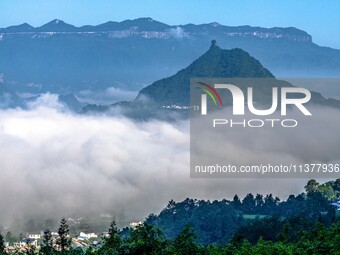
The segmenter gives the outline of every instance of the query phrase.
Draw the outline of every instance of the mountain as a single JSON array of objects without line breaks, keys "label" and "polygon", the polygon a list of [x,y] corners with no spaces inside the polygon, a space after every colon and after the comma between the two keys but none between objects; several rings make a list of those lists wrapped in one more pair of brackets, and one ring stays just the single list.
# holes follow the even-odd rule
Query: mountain
[{"label": "mountain", "polygon": [[42,26],[35,29],[35,31],[40,32],[73,32],[77,31],[76,27],[72,25],[68,24],[61,20],[57,19],[54,20]]},{"label": "mountain", "polygon": [[[293,85],[286,81],[276,79],[272,73],[267,69],[256,59],[246,52],[241,49],[234,49],[228,50],[222,49],[217,45],[215,40],[213,40],[209,49],[200,57],[187,67],[179,71],[174,75],[161,79],[142,89],[134,101],[117,103],[109,106],[104,106],[88,105],[84,108],[84,112],[92,112],[117,111],[133,118],[146,118],[150,117],[163,118],[166,116],[165,111],[169,111],[176,110],[175,106],[181,107],[190,105],[190,78],[234,78],[236,84],[245,93],[248,86],[255,87],[254,100],[257,104],[262,105],[271,104],[272,100],[271,87],[293,87]],[[312,98],[309,103],[330,106],[340,108],[340,101],[333,99],[327,99],[317,92],[311,91]],[[224,106],[229,106],[232,102],[231,94],[221,90],[220,94],[225,100]],[[267,78],[264,85],[263,80],[253,78]],[[238,78],[250,78],[248,81]],[[182,111],[185,115],[188,111]]]},{"label": "mountain", "polygon": [[[242,49],[236,49],[226,50],[222,49],[217,45],[214,39],[209,50],[187,67],[181,70],[174,75],[157,81],[141,90],[135,100],[135,103],[142,102],[147,98],[155,105],[159,107],[175,105],[182,106],[188,106],[190,103],[190,78],[252,78],[248,81],[235,79],[235,82],[244,93],[246,93],[249,81],[256,92],[253,99],[259,104],[271,104],[272,100],[271,90],[268,89],[268,86],[282,87],[292,87],[293,85],[286,81],[276,79],[272,73],[267,69],[256,59]],[[340,101],[333,99],[327,99],[317,92],[311,91],[312,96],[310,103],[330,106],[340,108]],[[232,101],[231,95],[224,92],[220,93],[228,99],[226,105],[230,105]],[[266,78],[266,82],[264,87],[263,81],[254,79],[255,78]]]},{"label": "mountain", "polygon": [[81,103],[73,94],[70,94],[66,95],[59,95],[58,98],[59,102],[60,102],[66,106],[72,111],[75,112],[80,112],[85,105],[86,105],[85,103]]},{"label": "mountain", "polygon": [[27,24],[0,29],[0,72],[4,78],[4,82],[11,85],[14,90],[21,92],[41,93],[48,92],[65,94],[76,93],[83,90],[104,90],[110,87],[137,91],[156,80],[172,75],[197,59],[209,45],[212,39],[217,40],[222,48],[228,49],[239,48],[248,52],[270,70],[275,76],[292,77],[318,77],[339,76],[340,70],[340,50],[319,46],[313,43],[311,35],[304,31],[294,28],[266,28],[246,26],[225,26],[215,22],[207,24],[168,25],[150,18],[142,18],[118,22],[111,21],[95,26],[86,25],[80,28],[56,19],[40,27],[34,28]]},{"label": "mountain", "polygon": [[165,30],[170,28],[171,26],[165,24],[158,21],[154,20],[151,18],[137,18],[139,19],[131,20],[126,20],[119,23],[117,23],[117,25],[116,29],[119,30],[128,29],[133,27],[142,29],[144,31],[165,31]]},{"label": "mountain", "polygon": [[30,25],[26,23],[24,23],[20,25],[7,27],[6,29],[0,29],[0,32],[4,33],[8,33],[25,32],[33,32],[35,28]]},{"label": "mountain", "polygon": [[246,52],[240,49],[224,50],[217,46],[215,41],[213,41],[209,50],[187,67],[174,75],[164,79],[157,81],[141,90],[138,95],[136,101],[140,100],[143,97],[147,97],[155,102],[159,105],[181,105],[179,106],[189,105],[190,92],[189,88],[190,78],[208,78],[230,78],[234,77],[253,78],[272,78],[274,77],[259,61],[252,57]]}]

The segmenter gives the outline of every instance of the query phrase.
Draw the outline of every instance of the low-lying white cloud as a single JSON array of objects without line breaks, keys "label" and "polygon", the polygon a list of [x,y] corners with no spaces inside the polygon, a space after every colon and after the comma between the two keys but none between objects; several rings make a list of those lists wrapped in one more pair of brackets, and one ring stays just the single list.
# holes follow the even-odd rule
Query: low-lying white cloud
[{"label": "low-lying white cloud", "polygon": [[[186,178],[189,155],[188,146],[188,122],[183,122],[172,124],[157,121],[142,123],[137,123],[122,117],[99,117],[74,115],[60,110],[62,106],[50,95],[49,107],[40,105],[47,97],[41,98],[26,111],[18,109],[0,111],[0,171],[1,175],[0,184],[0,204],[7,207],[2,206],[2,217],[7,218],[20,217],[24,215],[46,215],[50,214],[59,216],[74,213],[88,215],[92,213],[111,212],[124,215],[129,218],[139,218],[143,217],[157,207],[150,208],[151,204],[159,203],[169,191],[168,187],[164,186],[164,182],[173,183],[168,178],[175,180]],[[160,189],[164,189],[164,193]]]},{"label": "low-lying white cloud", "polygon": [[175,27],[177,28],[173,28],[169,29],[169,31],[172,37],[173,36],[174,38],[181,39],[187,37],[188,37],[188,35],[183,28],[179,27]]},{"label": "low-lying white cloud", "polygon": [[112,104],[121,101],[128,101],[132,100],[137,96],[138,92],[139,91],[136,91],[126,90],[114,87],[110,87],[106,89],[101,91],[95,91],[87,90],[81,91],[77,93],[77,97],[79,101],[89,103],[91,104],[106,105]]},{"label": "low-lying white cloud", "polygon": [[[292,193],[300,192],[306,179],[190,179],[189,162],[190,157],[189,144],[189,121],[180,121],[171,123],[160,121],[136,122],[124,117],[76,115],[68,112],[53,95],[46,95],[30,105],[29,110],[11,109],[0,111],[0,198],[1,212],[0,221],[4,222],[25,217],[38,217],[47,218],[73,215],[82,216],[97,214],[102,212],[113,213],[118,219],[139,220],[151,213],[156,213],[164,207],[170,199],[181,200],[187,197],[211,199],[231,198],[236,192],[242,196],[250,192],[273,193],[284,197]],[[246,142],[242,141],[237,148],[246,157],[249,152]],[[278,154],[290,153],[290,148],[277,150]],[[267,152],[269,145],[263,145],[259,150],[264,147]]]}]

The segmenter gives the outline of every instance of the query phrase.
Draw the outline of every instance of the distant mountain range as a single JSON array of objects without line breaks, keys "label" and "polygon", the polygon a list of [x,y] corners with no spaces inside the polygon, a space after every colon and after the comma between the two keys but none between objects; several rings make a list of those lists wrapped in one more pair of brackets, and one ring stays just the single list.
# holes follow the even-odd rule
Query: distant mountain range
[{"label": "distant mountain range", "polygon": [[267,28],[244,26],[232,27],[214,23],[198,25],[191,24],[171,26],[154,20],[149,17],[119,22],[109,22],[95,26],[88,26],[77,27],[57,19],[42,26],[34,28],[28,24],[24,24],[0,29],[0,84],[7,86],[11,91],[37,93],[48,92],[64,94],[77,93],[83,90],[103,90],[109,87],[114,87],[127,90],[139,90],[154,81],[172,75],[189,64],[200,56],[209,45],[212,39],[216,39],[221,47],[226,49],[239,48],[248,52],[268,68],[276,76],[296,76],[300,77],[323,76],[340,76],[340,50],[317,46],[312,40],[312,36],[303,31],[295,28]]},{"label": "distant mountain range", "polygon": [[[132,34],[141,34],[148,35],[141,31],[154,31],[163,32],[165,33],[155,34],[152,37],[158,38],[168,36],[179,36],[172,33],[171,28],[179,29],[180,28],[186,29],[189,33],[200,33],[205,30],[205,32],[223,32],[228,33],[229,36],[237,36],[237,34],[247,36],[253,36],[261,38],[284,38],[303,42],[312,41],[312,37],[303,31],[292,27],[288,28],[267,28],[244,26],[235,27],[225,26],[215,22],[207,24],[197,25],[192,24],[171,26],[152,19],[153,18],[140,18],[133,20],[127,20],[119,22],[110,21],[96,26],[86,25],[81,27],[77,27],[58,19],[53,20],[39,27],[33,27],[26,23],[20,25],[12,26],[5,28],[0,28],[0,32],[7,34],[18,32],[94,32],[121,31],[130,30],[130,34],[127,34],[123,37],[127,37]],[[185,36],[184,30],[182,35]]]}]

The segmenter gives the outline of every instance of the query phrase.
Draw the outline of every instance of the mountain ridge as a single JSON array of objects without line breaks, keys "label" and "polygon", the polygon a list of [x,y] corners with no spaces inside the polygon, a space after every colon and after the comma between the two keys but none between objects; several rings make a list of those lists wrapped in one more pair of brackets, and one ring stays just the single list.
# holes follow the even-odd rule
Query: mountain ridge
[{"label": "mountain ridge", "polygon": [[294,28],[266,28],[246,26],[230,27],[215,22],[198,25],[191,24],[181,25],[170,25],[148,18],[142,18],[118,22],[108,22],[95,26],[88,25],[76,27],[61,20],[55,19],[35,29],[27,24],[0,29],[0,72],[2,83],[12,87],[16,92],[37,94],[49,92],[60,94],[70,94],[82,91],[103,91],[112,87],[129,91],[137,91],[149,84],[164,77],[168,77],[187,66],[200,56],[206,49],[213,38],[217,40],[222,48],[227,49],[241,48],[257,59],[277,77],[340,77],[340,50],[318,46],[312,42],[312,37],[304,31]]},{"label": "mountain ridge", "polygon": [[[191,23],[182,25],[169,25],[153,19],[149,17],[144,18],[140,18],[129,20],[124,20],[120,22],[114,21],[109,21],[96,25],[84,25],[78,27],[59,19],[55,19],[38,27],[34,27],[26,23],[23,23],[29,26],[15,25],[4,28],[0,28],[0,32],[3,33],[13,32],[13,30],[17,32],[88,32],[122,30],[136,27],[140,27],[144,31],[164,31],[168,29],[180,27],[181,28],[191,30],[195,33],[195,27],[200,29],[203,28],[208,28],[232,33],[236,31],[247,31],[250,33],[254,30],[265,33],[265,32],[280,33],[284,32],[287,34],[292,34],[305,37],[305,41],[312,41],[312,37],[305,31],[292,27],[278,27],[264,28],[262,27],[245,25],[241,26],[230,26],[222,25],[216,22],[195,25]],[[256,34],[252,35],[256,37]]]}]

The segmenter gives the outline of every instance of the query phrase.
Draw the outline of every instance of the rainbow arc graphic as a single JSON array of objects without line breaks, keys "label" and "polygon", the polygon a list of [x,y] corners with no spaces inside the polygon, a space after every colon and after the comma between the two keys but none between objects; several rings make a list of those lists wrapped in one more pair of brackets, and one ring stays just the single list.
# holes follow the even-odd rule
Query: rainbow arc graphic
[{"label": "rainbow arc graphic", "polygon": [[208,84],[201,82],[196,82],[198,83],[204,86],[205,87],[198,87],[197,85],[197,88],[201,90],[209,96],[213,101],[216,107],[217,103],[217,99],[219,103],[222,108],[223,103],[221,98],[219,94],[216,90],[215,88]]}]

